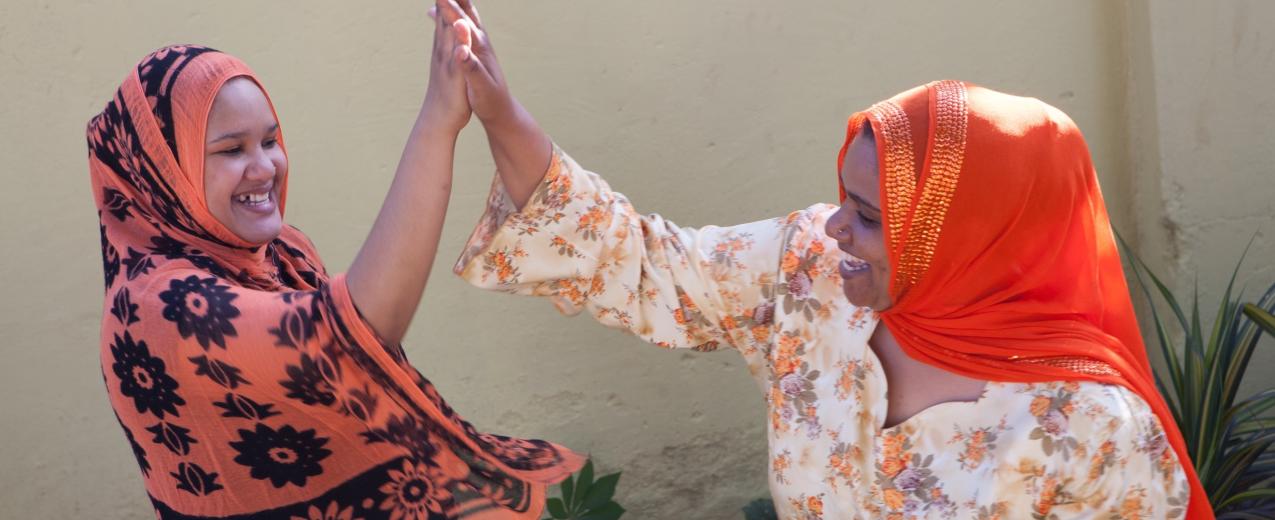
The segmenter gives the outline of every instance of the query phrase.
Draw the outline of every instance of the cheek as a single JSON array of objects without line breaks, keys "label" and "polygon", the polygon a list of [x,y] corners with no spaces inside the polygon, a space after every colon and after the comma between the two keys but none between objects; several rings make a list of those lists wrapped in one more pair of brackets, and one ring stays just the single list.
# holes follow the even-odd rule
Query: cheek
[{"label": "cheek", "polygon": [[881,225],[872,226],[868,226],[860,222],[854,227],[855,233],[855,241],[857,252],[862,255],[864,259],[875,265],[888,265],[884,243],[884,235]]},{"label": "cheek", "polygon": [[281,177],[285,176],[287,173],[289,164],[286,155],[282,150],[282,149],[276,146],[275,148],[271,150],[270,159],[274,166],[276,171],[276,176]]},{"label": "cheek", "polygon": [[204,176],[204,183],[206,199],[210,207],[228,205],[230,198],[241,179],[241,169],[236,168],[233,161],[215,158],[205,161]]}]

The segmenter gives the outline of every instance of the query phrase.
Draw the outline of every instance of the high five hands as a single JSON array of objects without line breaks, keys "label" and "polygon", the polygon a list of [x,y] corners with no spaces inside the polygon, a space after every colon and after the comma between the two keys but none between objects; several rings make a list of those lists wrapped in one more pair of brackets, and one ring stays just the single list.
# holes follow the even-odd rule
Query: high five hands
[{"label": "high five hands", "polygon": [[493,158],[506,190],[515,205],[520,208],[529,200],[549,167],[553,144],[534,119],[511,94],[473,0],[436,0],[429,13],[436,21],[435,62],[446,56],[447,71],[440,72],[432,69],[431,73],[452,74],[458,71],[464,80],[469,109],[478,117],[485,129]]},{"label": "high five hands", "polygon": [[506,82],[476,8],[472,0],[437,0],[430,10],[430,16],[437,21],[435,52],[450,53],[450,64],[463,75],[466,85],[466,94],[470,108],[485,126],[499,126],[503,120],[513,116],[516,111],[514,102],[509,92]]}]

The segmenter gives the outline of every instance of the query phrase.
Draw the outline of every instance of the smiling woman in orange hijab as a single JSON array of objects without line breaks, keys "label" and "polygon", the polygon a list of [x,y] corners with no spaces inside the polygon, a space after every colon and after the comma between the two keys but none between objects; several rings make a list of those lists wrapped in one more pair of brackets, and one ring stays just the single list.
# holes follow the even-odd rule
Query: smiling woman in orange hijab
[{"label": "smiling woman in orange hijab", "polygon": [[110,401],[134,453],[159,519],[440,519],[449,518],[536,519],[543,506],[545,484],[562,479],[579,466],[581,458],[554,445],[481,433],[459,417],[407,360],[400,344],[426,284],[447,205],[455,138],[470,116],[448,26],[438,25],[426,96],[383,208],[365,244],[347,273],[329,276],[309,239],[282,221],[290,173],[281,130],[270,101],[253,72],[238,59],[202,46],[171,46],[152,53],[131,70],[109,105],[88,124],[91,183],[99,211],[106,290],[100,361]]},{"label": "smiling woman in orange hijab", "polygon": [[1013,96],[955,80],[917,86],[853,116],[837,163],[842,204],[816,204],[782,218],[726,227],[684,228],[655,215],[641,215],[625,198],[558,149],[510,94],[472,1],[446,13],[467,22],[464,66],[473,109],[486,126],[498,172],[486,210],[455,270],[472,284],[492,290],[549,297],[566,313],[587,311],[603,324],[624,329],[662,347],[707,350],[728,346],[742,354],[768,402],[769,480],[779,516],[786,519],[911,518],[1211,518],[1208,501],[1191,469],[1180,434],[1152,379],[1088,150],[1078,128],[1065,114],[1036,99]]}]

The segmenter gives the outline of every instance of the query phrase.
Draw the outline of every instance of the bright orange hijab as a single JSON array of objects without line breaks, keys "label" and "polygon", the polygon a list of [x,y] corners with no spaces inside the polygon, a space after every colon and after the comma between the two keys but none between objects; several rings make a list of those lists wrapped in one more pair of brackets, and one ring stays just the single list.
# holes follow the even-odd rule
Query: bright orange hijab
[{"label": "bright orange hijab", "polygon": [[383,343],[354,307],[342,274],[329,276],[311,242],[298,229],[288,226],[269,244],[249,245],[225,228],[208,211],[203,188],[204,135],[211,105],[222,84],[232,78],[247,77],[260,84],[247,66],[229,55],[199,46],[171,46],[146,56],[128,75],[109,104],[88,125],[90,174],[100,221],[106,292],[101,332],[101,362],[109,399],[141,470],[151,500],[160,519],[527,519],[539,519],[547,483],[561,480],[579,467],[582,458],[553,444],[480,433],[447,405],[432,385],[408,362],[400,345]]},{"label": "bright orange hijab", "polygon": [[894,304],[880,316],[908,355],[931,365],[972,378],[1009,382],[1085,380],[1125,386],[1142,397],[1159,418],[1192,486],[1188,518],[1213,519],[1209,501],[1190,462],[1182,435],[1155,384],[1133,309],[1108,217],[1087,146],[1078,128],[1064,113],[1036,99],[1012,96],[956,81],[940,81],[906,91],[850,117],[847,137],[838,159],[839,172],[850,144],[866,122],[876,137],[885,238],[891,264],[890,289]]}]

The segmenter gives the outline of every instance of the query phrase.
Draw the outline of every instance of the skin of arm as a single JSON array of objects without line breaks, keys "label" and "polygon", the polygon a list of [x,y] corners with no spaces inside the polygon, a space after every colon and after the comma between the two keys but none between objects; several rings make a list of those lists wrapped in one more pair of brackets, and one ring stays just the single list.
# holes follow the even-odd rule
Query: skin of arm
[{"label": "skin of arm", "polygon": [[491,153],[502,181],[515,206],[520,209],[526,204],[547,171],[552,153],[552,142],[535,120],[510,93],[507,83],[475,7],[471,0],[439,0],[435,15],[446,24],[455,28],[452,34],[466,85],[466,93],[470,107],[483,124],[488,140]]},{"label": "skin of arm", "polygon": [[454,26],[437,19],[427,92],[403,152],[388,193],[372,228],[346,275],[350,296],[366,321],[387,344],[397,344],[402,340],[419,303],[434,261],[451,191],[454,151],[459,132],[468,121],[471,113],[466,97],[461,57],[457,47]]}]

